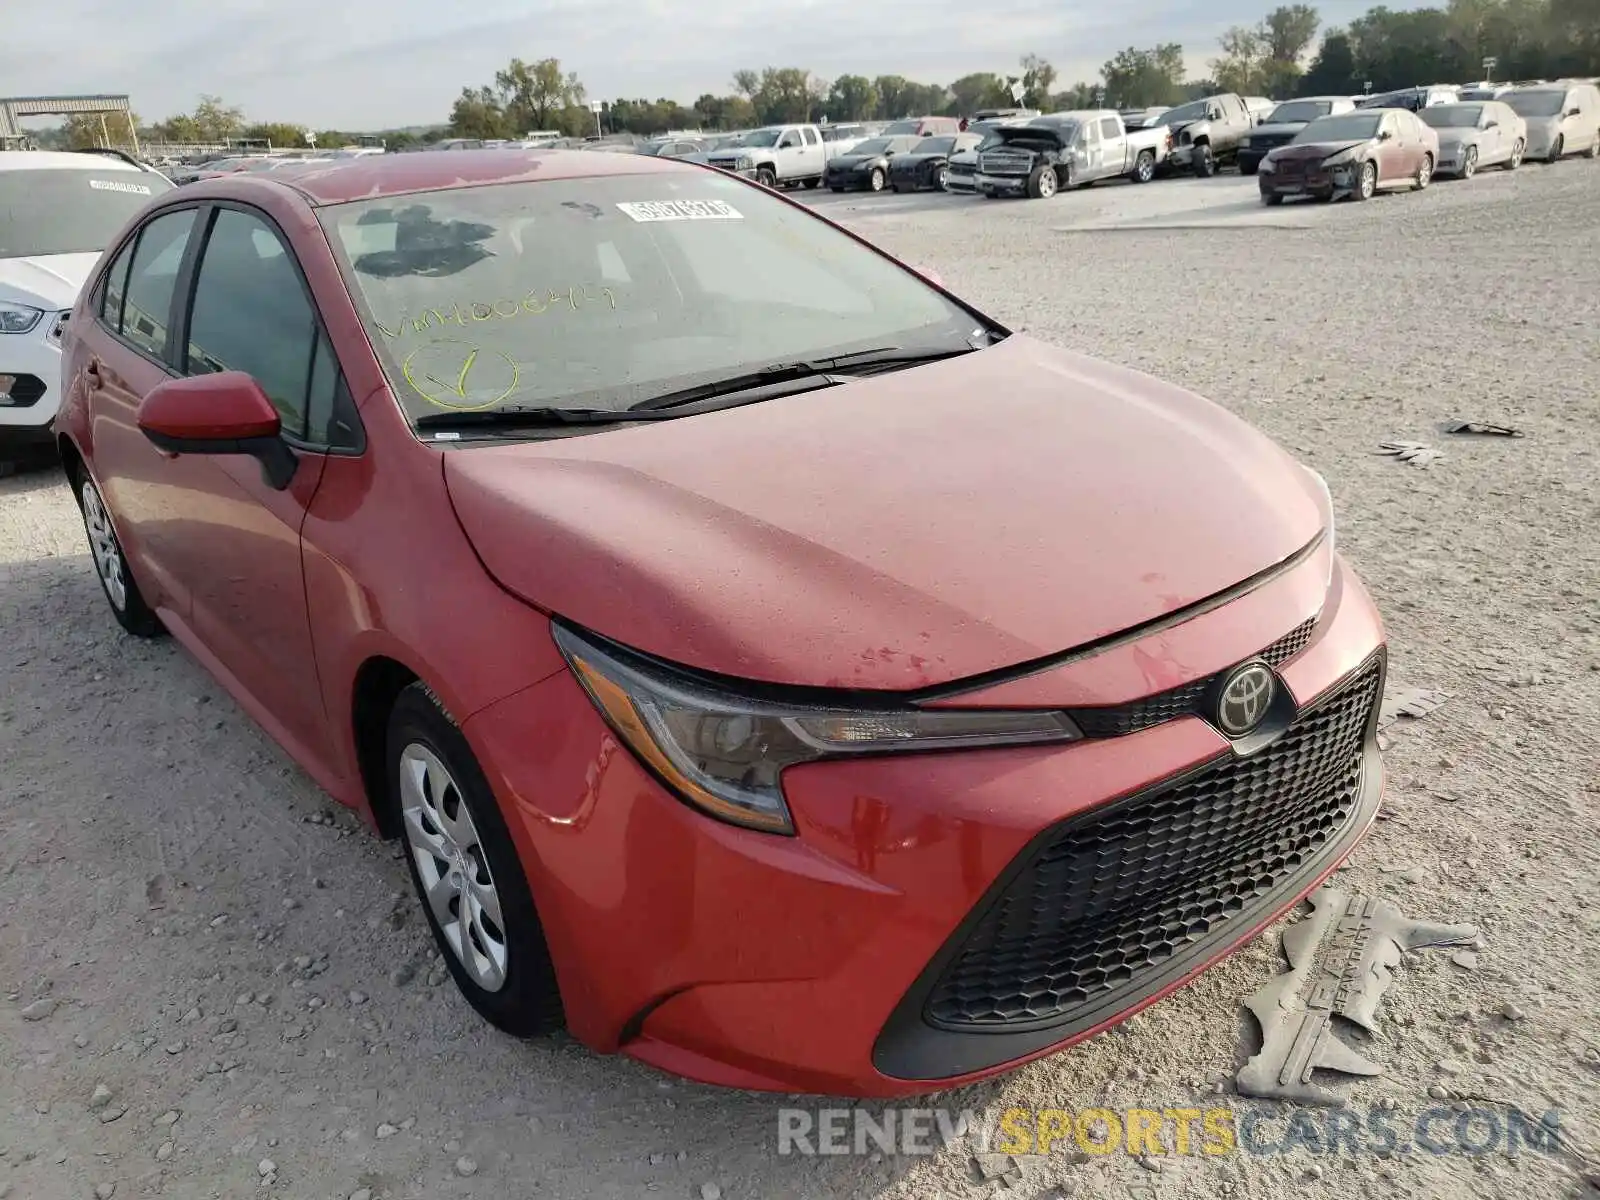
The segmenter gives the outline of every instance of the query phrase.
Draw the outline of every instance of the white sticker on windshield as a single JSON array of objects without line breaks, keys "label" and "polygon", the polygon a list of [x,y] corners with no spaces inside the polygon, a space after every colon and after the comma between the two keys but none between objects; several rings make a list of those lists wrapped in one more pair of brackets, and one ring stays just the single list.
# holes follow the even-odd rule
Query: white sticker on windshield
[{"label": "white sticker on windshield", "polygon": [[140,184],[90,179],[88,182],[91,189],[143,195],[152,195],[150,186]]},{"label": "white sticker on windshield", "polygon": [[715,200],[675,200],[671,201],[631,202],[617,203],[617,207],[636,222],[693,220],[743,219],[742,214],[726,202]]}]

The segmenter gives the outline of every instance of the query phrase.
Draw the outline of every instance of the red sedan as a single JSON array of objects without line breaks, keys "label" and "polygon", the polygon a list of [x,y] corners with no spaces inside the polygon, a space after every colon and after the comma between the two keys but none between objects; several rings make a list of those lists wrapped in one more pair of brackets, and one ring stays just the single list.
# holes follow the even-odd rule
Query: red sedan
[{"label": "red sedan", "polygon": [[1323,480],[1223,410],[1175,386],[1016,335],[916,272],[789,200],[712,169],[645,156],[498,151],[372,157],[289,173],[211,180],[160,197],[105,252],[69,324],[59,441],[113,616],[132,634],[175,636],[329,793],[403,844],[424,909],[462,993],[495,1026],[523,1036],[565,1025],[586,1044],[705,1081],[748,1088],[883,1096],[934,1090],[1010,1068],[1102,1030],[1171,991],[1252,936],[1332,870],[1372,822],[1383,783],[1374,730],[1386,665],[1382,629],[1365,590],[1336,554]]}]

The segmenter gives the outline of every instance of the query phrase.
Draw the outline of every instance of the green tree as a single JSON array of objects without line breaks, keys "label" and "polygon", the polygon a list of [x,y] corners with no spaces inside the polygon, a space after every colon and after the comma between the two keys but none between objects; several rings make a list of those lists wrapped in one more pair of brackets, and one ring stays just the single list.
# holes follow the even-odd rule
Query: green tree
[{"label": "green tree", "polygon": [[831,121],[857,121],[869,118],[875,113],[879,98],[872,81],[863,76],[848,74],[837,77],[832,83],[827,102],[827,114]]},{"label": "green tree", "polygon": [[1209,63],[1220,92],[1254,93],[1262,89],[1262,68],[1265,56],[1263,41],[1258,30],[1241,26],[1232,26],[1218,39],[1223,54]]},{"label": "green tree", "polygon": [[1146,50],[1130,47],[1121,51],[1103,66],[1104,96],[1103,103],[1109,106],[1139,108],[1180,103],[1183,97],[1185,72],[1182,45],[1168,42]]},{"label": "green tree", "polygon": [[475,139],[500,138],[506,137],[509,126],[504,109],[496,92],[490,86],[477,88],[464,88],[452,107],[448,131],[450,136]]},{"label": "green tree", "polygon": [[718,130],[728,130],[746,128],[755,122],[754,110],[748,98],[740,95],[716,96],[708,93],[700,97],[695,103],[694,108],[697,114],[697,123],[704,128]]},{"label": "green tree", "polygon": [[981,108],[1006,106],[1012,102],[1005,80],[993,73],[974,73],[957,79],[950,86],[951,104],[958,115],[967,115]]},{"label": "green tree", "polygon": [[586,91],[575,73],[563,74],[559,60],[552,57],[531,63],[515,58],[495,76],[494,87],[501,109],[515,136],[534,130],[550,129],[557,124],[558,114],[566,116],[566,110],[583,105]]},{"label": "green tree", "polygon": [[134,146],[134,131],[140,127],[139,117],[135,114],[108,113],[104,114],[88,113],[69,116],[63,123],[59,137],[50,140],[57,141],[67,149],[78,150],[101,148],[113,148],[132,151]]},{"label": "green tree", "polygon": [[1023,72],[1021,79],[1024,91],[1024,105],[1042,109],[1049,107],[1052,88],[1057,78],[1057,72],[1053,65],[1038,55],[1028,54],[1019,61]]},{"label": "green tree", "polygon": [[199,136],[198,140],[209,142],[223,142],[240,136],[244,127],[244,117],[241,109],[226,105],[219,96],[203,94],[191,117]]},{"label": "green tree", "polygon": [[274,148],[301,148],[306,146],[305,129],[299,126],[280,122],[270,122],[245,127],[240,133],[241,137],[254,140],[265,140]]},{"label": "green tree", "polygon": [[909,89],[914,86],[905,77],[898,75],[880,75],[873,80],[873,87],[878,99],[876,111],[872,115],[879,119],[897,119],[911,114],[907,102]]},{"label": "green tree", "polygon": [[1351,41],[1343,30],[1333,29],[1326,33],[1316,56],[1299,83],[1298,94],[1305,96],[1314,95],[1352,95],[1360,90],[1360,84],[1355,77],[1356,68]]}]

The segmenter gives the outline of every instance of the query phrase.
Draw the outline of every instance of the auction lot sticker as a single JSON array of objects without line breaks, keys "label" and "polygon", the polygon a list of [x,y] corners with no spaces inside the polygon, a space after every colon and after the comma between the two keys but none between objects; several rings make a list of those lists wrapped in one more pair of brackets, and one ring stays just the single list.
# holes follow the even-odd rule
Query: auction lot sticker
[{"label": "auction lot sticker", "polygon": [[88,182],[90,189],[144,195],[151,195],[151,188],[146,185],[127,182],[90,179]]},{"label": "auction lot sticker", "polygon": [[615,206],[636,222],[743,219],[742,214],[726,202],[715,200],[672,200],[668,201],[620,202]]}]

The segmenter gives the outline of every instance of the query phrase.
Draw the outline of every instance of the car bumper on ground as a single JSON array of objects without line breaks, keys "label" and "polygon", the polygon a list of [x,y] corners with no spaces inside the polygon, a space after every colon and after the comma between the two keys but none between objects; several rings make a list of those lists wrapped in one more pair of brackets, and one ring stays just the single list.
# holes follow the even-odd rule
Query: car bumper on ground
[{"label": "car bumper on ground", "polygon": [[1193,145],[1174,145],[1163,165],[1171,168],[1186,167],[1191,165]]},{"label": "car bumper on ground", "polygon": [[949,170],[946,174],[944,185],[944,191],[951,192],[970,193],[976,191],[976,183],[977,175],[973,172],[964,172]]},{"label": "car bumper on ground", "polygon": [[1283,198],[1306,197],[1324,200],[1329,200],[1352,191],[1356,182],[1354,170],[1337,175],[1316,167],[1302,173],[1287,173],[1283,171],[1258,171],[1257,177],[1260,194],[1264,197],[1276,195]]},{"label": "car bumper on ground", "polygon": [[[708,1083],[751,1089],[883,1097],[934,1091],[1009,1069],[1103,1030],[1167,994],[1270,923],[1340,862],[1374,819],[1384,779],[1374,731],[1385,666],[1381,624],[1360,582],[1324,547],[1282,577],[1182,624],[1022,682],[1025,688],[1104,695],[1108,706],[1079,712],[1090,738],[1070,745],[838,760],[791,768],[783,777],[797,835],[764,834],[716,822],[672,796],[607,729],[578,682],[565,671],[475,715],[464,726],[498,793],[544,920],[572,1034],[588,1045]],[[1261,653],[1281,684],[1267,745],[1235,747],[1198,713],[1223,669]],[[1201,680],[1140,699],[1141,662],[1201,662]],[[1006,683],[980,702],[1006,705]]]},{"label": "car bumper on ground", "polygon": [[61,357],[58,333],[60,314],[47,314],[45,320],[47,327],[44,333],[0,336],[0,452],[12,447],[46,444],[52,440],[51,426],[60,404]]},{"label": "car bumper on ground", "polygon": [[978,174],[974,178],[974,187],[976,191],[986,194],[1007,195],[1016,195],[1025,194],[1027,186],[1027,177]]},{"label": "car bumper on ground", "polygon": [[870,190],[871,171],[843,171],[825,173],[822,181],[822,185],[831,189],[854,190]]}]

